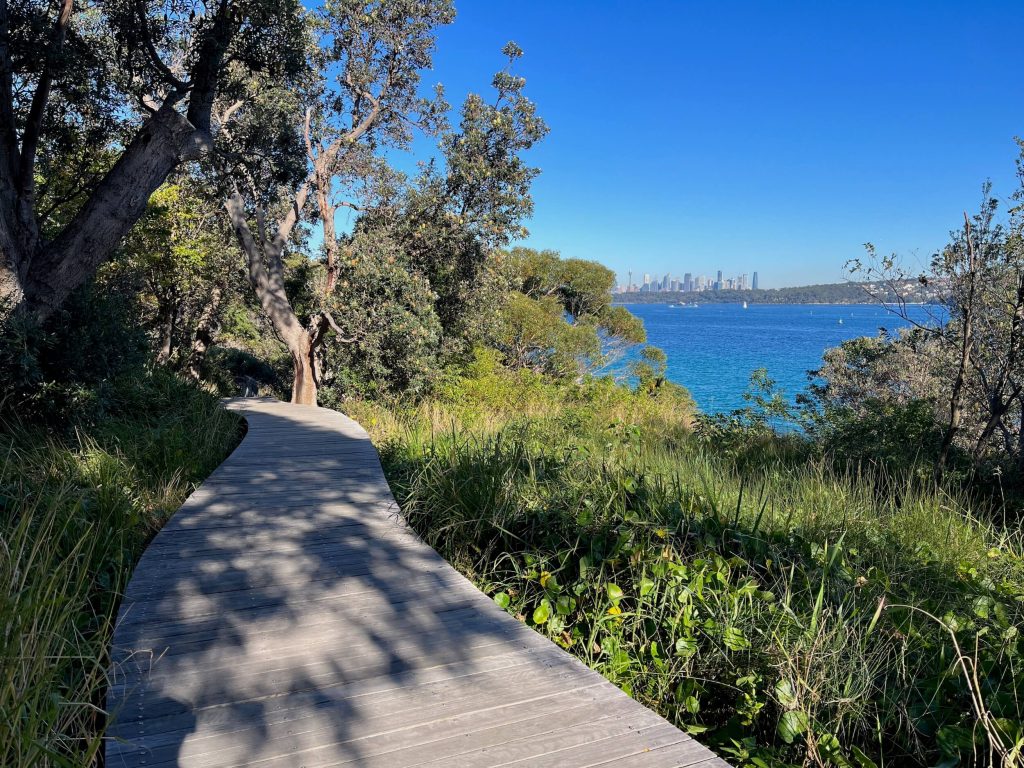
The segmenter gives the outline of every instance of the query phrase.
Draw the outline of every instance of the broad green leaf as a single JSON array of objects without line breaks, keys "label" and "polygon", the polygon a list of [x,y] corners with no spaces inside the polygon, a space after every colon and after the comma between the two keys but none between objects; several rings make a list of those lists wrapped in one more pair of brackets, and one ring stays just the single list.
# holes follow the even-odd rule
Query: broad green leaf
[{"label": "broad green leaf", "polygon": [[723,633],[723,641],[728,649],[733,651],[737,651],[746,649],[750,647],[750,642],[739,628],[733,627],[727,627]]},{"label": "broad green leaf", "polygon": [[781,739],[787,744],[792,744],[797,737],[805,733],[808,728],[808,719],[806,713],[799,710],[791,710],[785,712],[780,719],[777,728],[778,733]]},{"label": "broad green leaf", "polygon": [[607,595],[612,602],[616,604],[623,598],[624,594],[620,587],[613,583],[608,583],[606,586]]},{"label": "broad green leaf", "polygon": [[541,626],[546,624],[552,613],[552,607],[550,601],[544,598],[534,611],[532,617],[534,624]]},{"label": "broad green leaf", "polygon": [[685,698],[684,702],[684,706],[688,713],[695,715],[699,713],[700,709],[700,704],[698,699],[696,696],[690,695]]},{"label": "broad green leaf", "polygon": [[505,592],[500,592],[494,595],[493,599],[496,604],[503,609],[508,609],[510,602],[510,596]]},{"label": "broad green leaf", "polygon": [[860,749],[855,745],[851,747],[851,754],[858,768],[878,768],[877,764],[873,761]]},{"label": "broad green leaf", "polygon": [[680,637],[675,644],[675,651],[677,655],[686,658],[691,656],[697,651],[697,645],[695,639],[688,637]]},{"label": "broad green leaf", "polygon": [[782,679],[775,685],[775,695],[780,705],[787,709],[796,705],[796,697],[793,685],[788,679]]}]

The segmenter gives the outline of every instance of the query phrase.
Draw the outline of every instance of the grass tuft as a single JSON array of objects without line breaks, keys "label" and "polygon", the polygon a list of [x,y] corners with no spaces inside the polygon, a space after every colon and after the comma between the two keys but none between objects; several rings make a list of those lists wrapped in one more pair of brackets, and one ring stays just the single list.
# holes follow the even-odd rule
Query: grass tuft
[{"label": "grass tuft", "polygon": [[58,433],[9,418],[0,424],[0,643],[0,766],[79,766],[96,764],[101,758],[108,647],[121,594],[146,543],[198,483],[229,453],[240,437],[240,420],[219,407],[216,399],[161,373],[143,379],[119,383],[117,405],[103,418]]}]

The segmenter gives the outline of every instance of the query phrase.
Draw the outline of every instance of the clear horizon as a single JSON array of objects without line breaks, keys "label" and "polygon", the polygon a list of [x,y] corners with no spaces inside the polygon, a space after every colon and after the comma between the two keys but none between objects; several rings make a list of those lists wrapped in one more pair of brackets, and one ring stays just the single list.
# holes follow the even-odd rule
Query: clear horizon
[{"label": "clear horizon", "polygon": [[[441,81],[456,107],[468,90],[487,94],[491,74],[503,65],[499,48],[511,38],[526,50],[517,72],[527,77],[527,92],[552,132],[527,160],[543,170],[534,185],[535,212],[526,245],[605,263],[625,282],[627,270],[663,275],[759,272],[762,288],[842,282],[845,261],[863,255],[863,242],[925,262],[966,210],[977,208],[982,184],[990,178],[998,197],[1014,189],[1015,136],[1024,134],[1024,101],[1017,78],[1024,69],[1024,51],[1015,39],[1024,13],[1012,2],[861,4],[856,9],[802,2],[776,6],[737,2],[689,6],[664,2],[644,4],[642,12],[609,2],[459,2],[456,23],[440,31],[434,71],[425,73],[424,87]],[[418,158],[431,151],[432,143],[421,138],[415,147]],[[984,104],[984,121],[978,120],[977,104]]]}]

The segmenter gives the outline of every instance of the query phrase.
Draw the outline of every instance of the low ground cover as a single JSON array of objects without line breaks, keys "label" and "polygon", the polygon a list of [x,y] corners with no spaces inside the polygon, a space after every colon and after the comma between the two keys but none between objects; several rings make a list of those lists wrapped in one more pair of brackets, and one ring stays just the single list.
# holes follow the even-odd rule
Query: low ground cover
[{"label": "low ground cover", "polygon": [[559,385],[512,380],[484,367],[452,385],[441,397],[414,407],[353,404],[349,410],[369,428],[383,454],[387,475],[408,519],[421,535],[504,608],[601,672],[641,701],[710,744],[737,765],[900,765],[1015,764],[1022,741],[1020,631],[1024,623],[1024,573],[1020,524],[999,520],[957,488],[937,488],[918,481],[844,470],[795,436],[776,438],[739,421],[731,427],[696,423],[684,400],[611,387],[606,383]]},{"label": "low ground cover", "polygon": [[0,764],[7,766],[77,766],[93,764],[101,753],[108,647],[120,595],[147,541],[193,489],[230,452],[240,437],[240,419],[220,408],[216,398],[163,373],[117,382],[106,394],[103,412],[91,411],[88,419],[71,421],[56,428],[20,423],[11,416],[0,424],[0,625]]}]

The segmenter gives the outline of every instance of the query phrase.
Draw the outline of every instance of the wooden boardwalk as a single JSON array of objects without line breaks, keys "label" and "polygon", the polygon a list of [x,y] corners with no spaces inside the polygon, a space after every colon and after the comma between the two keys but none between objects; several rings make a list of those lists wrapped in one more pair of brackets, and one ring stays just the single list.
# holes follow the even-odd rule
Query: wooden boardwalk
[{"label": "wooden boardwalk", "polygon": [[492,603],[403,525],[369,437],[358,424],[336,412],[261,398],[229,401],[247,419],[249,430],[242,444],[187,501],[146,550],[127,589],[114,635],[109,708],[113,716],[106,748],[107,766],[261,766],[361,766],[644,766],[727,766],[708,750]]}]

